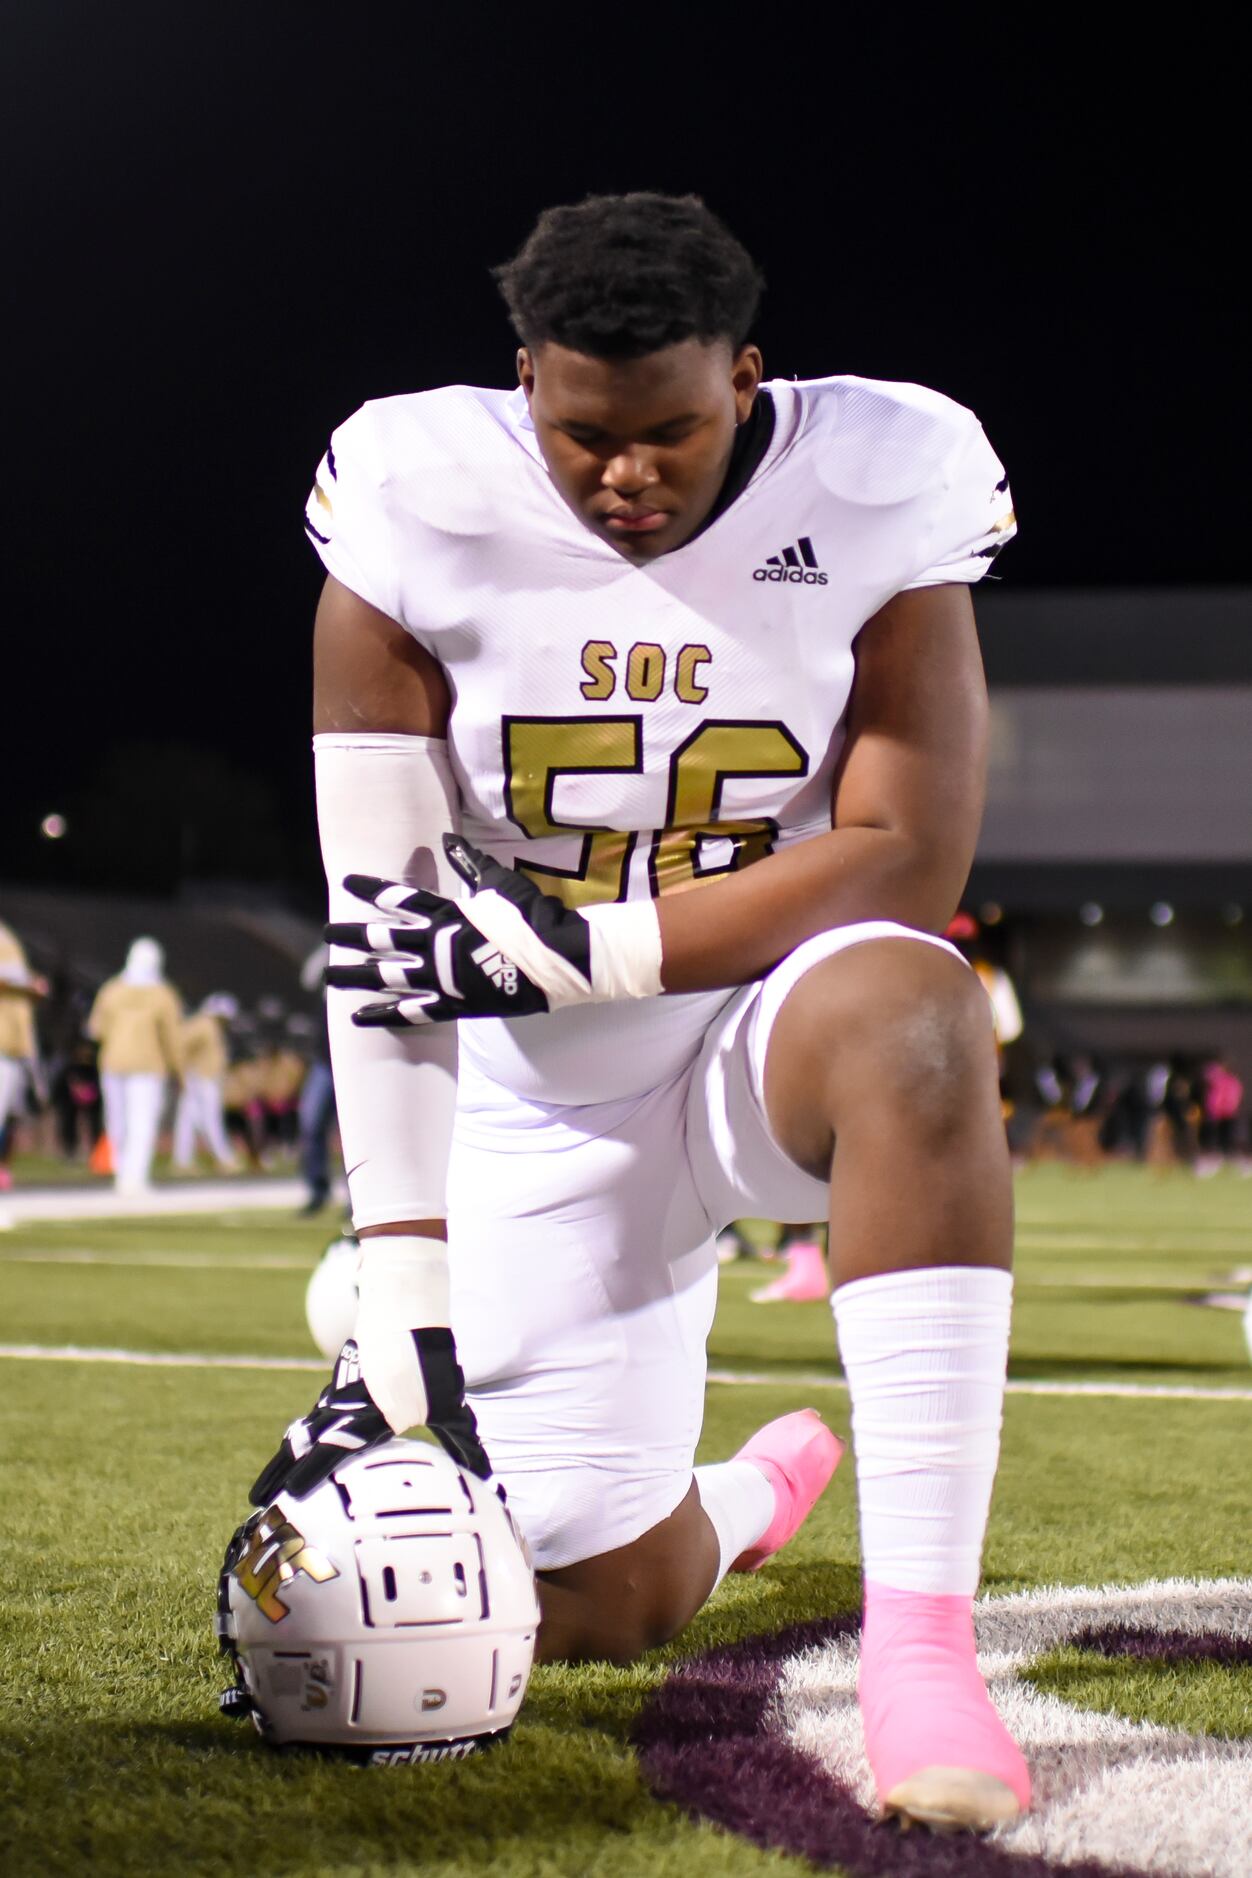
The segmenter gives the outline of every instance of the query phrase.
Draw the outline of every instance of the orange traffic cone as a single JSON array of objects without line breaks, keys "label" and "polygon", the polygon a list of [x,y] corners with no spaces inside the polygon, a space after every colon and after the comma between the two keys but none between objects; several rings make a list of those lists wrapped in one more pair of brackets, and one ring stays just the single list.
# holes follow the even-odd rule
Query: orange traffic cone
[{"label": "orange traffic cone", "polygon": [[109,1176],[115,1172],[112,1150],[108,1135],[102,1132],[91,1152],[88,1165],[91,1172],[96,1175]]}]

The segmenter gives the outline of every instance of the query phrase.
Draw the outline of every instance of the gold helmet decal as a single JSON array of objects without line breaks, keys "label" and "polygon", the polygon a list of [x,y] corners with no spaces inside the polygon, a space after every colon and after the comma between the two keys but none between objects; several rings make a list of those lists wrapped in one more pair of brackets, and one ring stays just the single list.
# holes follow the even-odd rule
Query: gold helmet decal
[{"label": "gold helmet decal", "polygon": [[247,1547],[231,1570],[231,1575],[269,1621],[279,1624],[290,1608],[277,1596],[279,1586],[292,1580],[299,1571],[319,1582],[326,1582],[340,1575],[327,1558],[310,1546],[277,1506],[272,1506],[260,1515]]}]

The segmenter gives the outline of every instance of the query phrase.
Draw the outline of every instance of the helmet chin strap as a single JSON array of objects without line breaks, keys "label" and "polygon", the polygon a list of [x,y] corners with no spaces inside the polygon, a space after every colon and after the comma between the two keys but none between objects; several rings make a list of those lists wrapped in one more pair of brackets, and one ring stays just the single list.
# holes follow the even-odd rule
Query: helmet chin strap
[{"label": "helmet chin strap", "polygon": [[235,1647],[236,1625],[229,1601],[229,1581],[232,1570],[244,1552],[262,1513],[259,1509],[234,1532],[227,1546],[218,1579],[216,1608],[213,1621],[214,1634],[218,1637],[220,1653],[228,1659],[234,1679],[233,1684],[219,1695],[219,1709],[226,1718],[242,1721],[256,1716],[256,1708],[245,1681],[242,1665]]}]

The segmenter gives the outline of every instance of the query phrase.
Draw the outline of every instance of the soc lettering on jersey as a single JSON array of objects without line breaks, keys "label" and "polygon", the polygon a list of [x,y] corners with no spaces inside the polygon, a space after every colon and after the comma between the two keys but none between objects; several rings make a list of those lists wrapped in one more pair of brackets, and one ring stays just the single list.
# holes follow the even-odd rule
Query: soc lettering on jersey
[{"label": "soc lettering on jersey", "polygon": [[[573,906],[683,891],[831,826],[832,780],[842,744],[857,632],[890,597],[907,588],[979,579],[1016,530],[1006,476],[972,412],[921,386],[838,377],[764,385],[777,416],[768,449],[739,496],[701,535],[652,562],[636,566],[587,529],[560,497],[542,461],[522,393],[458,386],[368,403],[335,432],[308,504],[305,527],[330,574],[410,632],[447,670],[455,696],[448,742],[468,839]],[[511,1025],[558,1025],[565,1013]]]}]

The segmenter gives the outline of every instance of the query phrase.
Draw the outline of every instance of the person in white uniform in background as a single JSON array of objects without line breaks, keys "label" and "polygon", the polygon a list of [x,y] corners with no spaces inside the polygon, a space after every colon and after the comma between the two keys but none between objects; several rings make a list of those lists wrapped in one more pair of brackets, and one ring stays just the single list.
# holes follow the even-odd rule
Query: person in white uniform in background
[{"label": "person in white uniform in background", "polygon": [[[35,1001],[47,995],[48,981],[30,970],[24,948],[14,931],[0,921],[0,1135],[13,1115],[19,1113],[27,1083],[36,1061],[37,1047],[33,1008]],[[0,1164],[0,1191],[12,1184],[8,1167]]]},{"label": "person in white uniform in background", "polygon": [[99,1060],[106,1129],[112,1152],[117,1193],[133,1197],[150,1191],[150,1175],[169,1077],[181,1075],[182,1002],[163,976],[164,953],[156,939],[140,937],[131,944],[123,972],[101,985],[86,1025],[87,1034],[100,1044]]},{"label": "person in white uniform in background", "polygon": [[968,878],[983,802],[988,707],[969,592],[1015,529],[1007,476],[971,412],[927,388],[847,377],[766,381],[752,331],[762,282],[750,256],[699,200],[639,193],[550,210],[498,278],[519,340],[516,390],[455,386],[369,403],[335,432],[306,514],[327,574],[314,640],[318,813],[331,898],[330,1033],[344,1155],[362,1253],[358,1325],[316,1407],[291,1426],[251,1497],[308,1493],[350,1451],[423,1422],[468,1466],[502,1480],[540,1573],[540,1659],[631,1658],[680,1631],[729,1570],[755,1570],[792,1537],[831,1475],[840,1445],[811,1410],[768,1424],[732,1459],[695,1468],[721,1227],[738,1216],[830,1221],[835,1318],[852,1400],[866,1581],[860,1688],[866,1745],[884,1811],[940,1825],[992,1826],[1029,1804],[1029,1774],[978,1676],[971,1618],[1001,1425],[1011,1294],[1012,1203],[990,1011],[980,984],[942,934]]},{"label": "person in white uniform in background", "polygon": [[226,1135],[223,1110],[223,1088],[229,1060],[224,1025],[238,1015],[237,999],[226,993],[213,993],[181,1027],[182,1090],[176,1111],[172,1157],[174,1165],[184,1172],[193,1169],[198,1144],[202,1141],[222,1172],[238,1172],[239,1163]]}]

